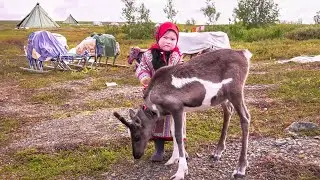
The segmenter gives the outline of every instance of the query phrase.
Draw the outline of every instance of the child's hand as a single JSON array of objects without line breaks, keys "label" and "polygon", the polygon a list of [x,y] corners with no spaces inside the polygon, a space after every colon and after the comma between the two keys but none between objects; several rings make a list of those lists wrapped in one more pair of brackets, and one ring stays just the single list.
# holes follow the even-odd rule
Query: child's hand
[{"label": "child's hand", "polygon": [[151,80],[151,78],[147,77],[142,79],[141,79],[140,83],[141,83],[143,87],[142,91],[144,95],[145,93],[145,92],[148,87],[148,85]]},{"label": "child's hand", "polygon": [[140,83],[145,87],[145,86],[149,86],[148,85],[151,80],[151,78],[150,77],[146,77],[142,79],[141,79]]}]

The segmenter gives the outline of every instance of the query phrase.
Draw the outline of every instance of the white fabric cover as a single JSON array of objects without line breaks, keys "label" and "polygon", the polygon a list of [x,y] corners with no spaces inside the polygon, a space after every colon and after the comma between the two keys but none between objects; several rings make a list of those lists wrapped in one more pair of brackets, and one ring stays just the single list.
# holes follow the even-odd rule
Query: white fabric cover
[{"label": "white fabric cover", "polygon": [[53,36],[55,36],[60,43],[67,49],[68,49],[67,40],[63,35],[57,33],[53,33],[52,32]]},{"label": "white fabric cover", "polygon": [[181,32],[179,33],[179,37],[178,46],[182,54],[191,54],[198,53],[206,49],[211,48],[214,50],[223,49],[231,49],[231,48],[228,36],[226,33],[219,31],[217,32],[195,32],[189,33]]},{"label": "white fabric cover", "polygon": [[316,56],[300,56],[292,58],[289,60],[281,60],[277,62],[279,63],[285,63],[290,62],[305,63],[316,62],[320,62],[320,55]]}]

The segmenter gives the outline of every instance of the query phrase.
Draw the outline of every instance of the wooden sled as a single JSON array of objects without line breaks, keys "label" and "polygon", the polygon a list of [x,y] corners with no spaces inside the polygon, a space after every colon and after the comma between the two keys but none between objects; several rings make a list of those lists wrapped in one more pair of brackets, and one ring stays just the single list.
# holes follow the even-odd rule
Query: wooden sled
[{"label": "wooden sled", "polygon": [[47,73],[51,71],[49,70],[40,70],[28,68],[22,67],[19,68],[21,69],[29,72],[38,73]]},{"label": "wooden sled", "polygon": [[[29,61],[29,66],[28,68],[22,67],[20,67],[20,69],[25,70],[30,72],[41,73],[47,73],[51,71],[52,70],[69,71],[75,71],[67,64],[63,61],[58,58],[50,60],[47,61],[53,65],[45,65],[44,62],[40,62],[40,61],[34,59],[34,60]],[[48,69],[50,70],[47,70]]]}]

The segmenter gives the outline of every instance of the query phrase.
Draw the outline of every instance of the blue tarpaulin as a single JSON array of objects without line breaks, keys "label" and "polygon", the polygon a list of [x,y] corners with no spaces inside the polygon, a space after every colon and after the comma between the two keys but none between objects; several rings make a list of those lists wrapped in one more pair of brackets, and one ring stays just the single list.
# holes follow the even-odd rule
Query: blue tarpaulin
[{"label": "blue tarpaulin", "polygon": [[36,58],[32,57],[32,52],[33,50],[39,54],[41,56],[37,59],[40,61],[45,61],[48,57],[52,57],[53,58],[58,57],[67,53],[67,49],[58,40],[53,34],[47,31],[37,31],[30,34],[28,40],[27,53],[27,57],[29,60],[34,59]]}]

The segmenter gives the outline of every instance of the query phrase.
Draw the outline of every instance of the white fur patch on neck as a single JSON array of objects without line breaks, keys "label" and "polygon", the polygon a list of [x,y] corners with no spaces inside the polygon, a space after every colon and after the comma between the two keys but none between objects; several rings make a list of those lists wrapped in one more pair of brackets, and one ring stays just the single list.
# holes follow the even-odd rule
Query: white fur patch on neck
[{"label": "white fur patch on neck", "polygon": [[155,112],[156,112],[158,117],[160,117],[160,113],[159,110],[158,110],[156,105],[154,104],[152,104],[152,108],[154,111]]},{"label": "white fur patch on neck", "polygon": [[223,80],[219,83],[215,83],[205,80],[200,79],[196,77],[188,78],[177,78],[172,75],[172,80],[171,84],[175,87],[179,89],[188,84],[193,82],[197,82],[201,83],[204,87],[206,91],[205,97],[203,100],[202,105],[206,106],[210,106],[211,104],[211,99],[215,96],[216,96],[219,90],[221,89],[222,85],[229,83],[232,81],[232,78],[225,79]]}]

